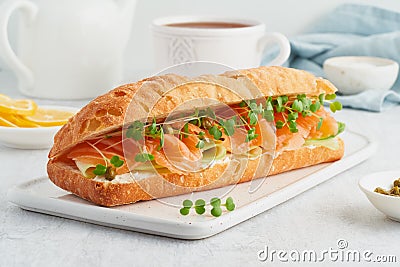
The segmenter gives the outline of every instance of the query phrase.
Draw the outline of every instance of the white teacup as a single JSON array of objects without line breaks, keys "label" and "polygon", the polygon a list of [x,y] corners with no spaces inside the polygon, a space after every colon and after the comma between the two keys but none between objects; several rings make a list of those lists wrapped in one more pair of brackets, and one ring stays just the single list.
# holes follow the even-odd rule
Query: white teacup
[{"label": "white teacup", "polygon": [[[59,99],[75,99],[92,98],[116,86],[122,81],[124,52],[128,41],[136,0],[7,0],[0,5],[0,56],[7,65],[16,75],[18,79],[18,89],[25,95],[42,98]],[[18,43],[15,54],[8,40],[7,25],[10,17],[17,10],[21,11],[22,19],[18,29]]]},{"label": "white teacup", "polygon": [[208,61],[223,64],[233,68],[242,69],[256,67],[260,65],[262,54],[267,45],[274,43],[279,45],[280,51],[276,58],[267,64],[270,65],[282,65],[288,58],[290,54],[290,44],[287,38],[280,33],[274,32],[265,33],[266,25],[258,21],[245,19],[239,19],[218,17],[196,16],[180,16],[176,17],[167,17],[154,20],[152,26],[154,41],[156,68],[162,69],[172,65],[188,62],[199,61]]}]

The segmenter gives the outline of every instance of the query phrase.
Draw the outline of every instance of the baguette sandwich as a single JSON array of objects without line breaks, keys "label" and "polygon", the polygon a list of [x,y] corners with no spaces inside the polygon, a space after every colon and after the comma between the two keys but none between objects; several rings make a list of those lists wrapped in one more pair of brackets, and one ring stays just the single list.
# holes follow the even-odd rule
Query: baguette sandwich
[{"label": "baguette sandwich", "polygon": [[47,167],[49,177],[54,184],[82,198],[103,206],[113,206],[222,187],[321,163],[339,160],[344,155],[344,143],[338,136],[344,129],[344,124],[336,121],[324,107],[323,103],[330,102],[332,112],[341,109],[340,103],[333,101],[336,88],[328,81],[301,70],[274,66],[228,72],[218,75],[208,75],[192,78],[171,74],[153,77],[134,83],[121,86],[95,99],[79,111],[55,136]]}]

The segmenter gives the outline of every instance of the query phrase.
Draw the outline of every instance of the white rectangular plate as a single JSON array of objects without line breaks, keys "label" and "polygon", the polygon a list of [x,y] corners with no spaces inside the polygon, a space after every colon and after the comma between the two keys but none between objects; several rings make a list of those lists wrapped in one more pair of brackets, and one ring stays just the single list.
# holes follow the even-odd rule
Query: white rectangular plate
[{"label": "white rectangular plate", "polygon": [[[111,208],[99,207],[77,197],[53,185],[47,177],[35,179],[16,186],[9,191],[9,200],[24,209],[37,212],[118,228],[184,239],[200,239],[214,235],[257,215],[311,188],[365,160],[375,151],[376,145],[363,135],[349,131],[342,135],[346,146],[344,158],[333,163],[326,163],[281,174],[229,187],[202,192],[127,205]],[[193,211],[187,216],[180,215],[178,206],[185,199],[194,199],[202,198],[207,200],[215,196],[232,196],[235,201],[236,209],[231,212],[225,212],[217,218],[210,215],[208,210],[205,215],[197,215]],[[249,188],[259,188],[253,192],[249,192]],[[176,204],[176,206],[164,204],[166,202]]]}]

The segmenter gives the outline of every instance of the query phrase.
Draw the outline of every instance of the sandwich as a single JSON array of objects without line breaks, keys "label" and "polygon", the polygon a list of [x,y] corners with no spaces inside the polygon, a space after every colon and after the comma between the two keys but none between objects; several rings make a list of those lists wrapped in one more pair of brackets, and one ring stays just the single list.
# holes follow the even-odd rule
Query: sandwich
[{"label": "sandwich", "polygon": [[344,124],[336,121],[324,105],[328,103],[332,112],[342,109],[340,103],[334,101],[336,88],[328,81],[301,70],[274,66],[227,72],[219,75],[204,75],[197,77],[186,77],[174,74],[151,77],[135,83],[120,86],[97,98],[84,107],[61,128],[54,138],[54,145],[50,151],[47,169],[50,180],[59,187],[100,206],[113,206],[223,187],[326,162],[338,161],[344,155],[344,142],[338,136],[344,129]]}]

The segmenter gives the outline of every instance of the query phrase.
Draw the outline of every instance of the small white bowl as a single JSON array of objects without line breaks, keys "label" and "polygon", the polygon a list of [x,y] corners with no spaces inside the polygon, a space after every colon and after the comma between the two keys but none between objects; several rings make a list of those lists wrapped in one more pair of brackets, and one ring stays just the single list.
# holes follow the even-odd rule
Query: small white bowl
[{"label": "small white bowl", "polygon": [[396,80],[398,75],[399,67],[398,63],[392,60],[384,58],[360,56],[345,56],[341,57],[333,57],[326,60],[323,64],[323,68],[327,79],[331,81],[338,89],[340,93],[348,95],[351,94],[356,94],[366,90],[388,90],[392,87]]},{"label": "small white bowl", "polygon": [[[8,127],[0,126],[0,143],[8,147],[22,149],[45,149],[50,148],[53,144],[53,139],[55,134],[62,126],[41,127],[35,128],[20,128]],[[47,106],[40,106],[46,108],[57,109],[71,112],[75,113],[79,110],[77,108],[61,106]]]},{"label": "small white bowl", "polygon": [[373,206],[386,215],[391,219],[400,222],[400,197],[386,195],[379,193],[374,192],[375,188],[380,187],[384,189],[390,189],[393,185],[393,181],[400,177],[400,170],[395,171],[388,171],[373,173],[366,176],[359,180],[359,186],[373,205]]}]

